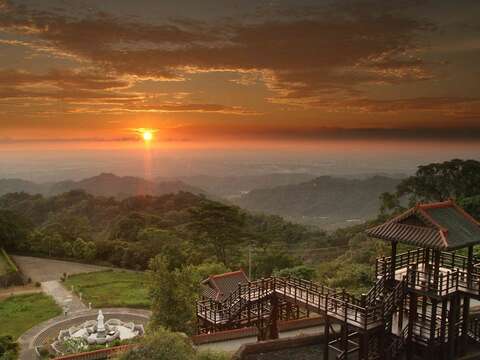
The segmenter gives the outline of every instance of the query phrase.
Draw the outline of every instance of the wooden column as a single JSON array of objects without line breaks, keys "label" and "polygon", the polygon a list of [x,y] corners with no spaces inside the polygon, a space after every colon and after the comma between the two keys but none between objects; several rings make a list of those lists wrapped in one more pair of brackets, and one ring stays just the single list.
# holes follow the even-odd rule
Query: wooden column
[{"label": "wooden column", "polygon": [[328,360],[329,358],[329,352],[330,332],[330,321],[326,310],[325,312],[325,323],[324,336],[325,340],[324,353],[323,359]]},{"label": "wooden column", "polygon": [[469,296],[468,295],[464,295],[463,299],[462,326],[462,346],[460,347],[462,352],[461,354],[464,355],[468,341],[467,331],[468,331],[469,316],[470,300]]},{"label": "wooden column", "polygon": [[359,360],[368,360],[369,348],[369,332],[367,331],[360,333],[360,338],[359,340],[360,344],[360,349]]},{"label": "wooden column", "polygon": [[458,315],[459,300],[458,302],[459,296],[455,295],[450,298],[449,320],[448,329],[448,354],[447,359],[455,359],[456,327],[456,323],[458,318],[457,313]]},{"label": "wooden column", "polygon": [[425,250],[425,257],[424,262],[425,270],[427,273],[430,267],[430,250],[431,249],[427,248]]},{"label": "wooden column", "polygon": [[270,324],[269,339],[277,339],[279,338],[278,325],[278,299],[276,295],[273,295],[270,300],[271,306]]},{"label": "wooden column", "polygon": [[442,301],[441,323],[440,340],[441,345],[440,347],[441,357],[442,359],[446,359],[445,352],[447,350],[445,341],[446,339],[446,331],[447,313],[448,301],[445,297]]},{"label": "wooden column", "polygon": [[430,334],[430,343],[432,346],[435,340],[436,327],[437,319],[437,305],[438,301],[436,299],[432,298],[431,301],[432,302],[431,309],[431,315]]},{"label": "wooden column", "polygon": [[473,245],[472,245],[468,247],[468,251],[467,268],[467,283],[469,288],[473,287],[472,286],[472,276],[474,268],[473,265]]},{"label": "wooden column", "polygon": [[390,278],[391,284],[393,287],[395,283],[395,276],[396,264],[397,246],[397,242],[395,241],[393,241],[391,247],[391,270],[390,268],[391,274]]},{"label": "wooden column", "polygon": [[413,348],[413,335],[414,323],[416,319],[417,303],[417,295],[413,292],[412,291],[409,295],[409,317],[408,328],[407,351],[407,360],[413,360],[414,353]]},{"label": "wooden column", "polygon": [[438,250],[434,250],[433,257],[434,255],[434,263],[433,276],[433,280],[435,289],[436,291],[439,287],[439,283],[440,265],[440,260],[441,252]]}]

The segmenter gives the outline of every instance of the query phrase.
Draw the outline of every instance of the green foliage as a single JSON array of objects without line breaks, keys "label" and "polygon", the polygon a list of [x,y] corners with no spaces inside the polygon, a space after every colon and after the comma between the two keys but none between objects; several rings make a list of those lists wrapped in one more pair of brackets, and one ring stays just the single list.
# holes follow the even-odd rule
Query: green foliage
[{"label": "green foliage", "polygon": [[28,235],[28,231],[30,230],[31,226],[27,220],[21,216],[11,211],[5,210],[0,210],[0,248],[13,249],[20,243],[25,241]]},{"label": "green foliage", "polygon": [[284,277],[293,277],[302,279],[307,280],[313,280],[316,276],[316,270],[313,268],[309,266],[303,265],[293,267],[289,268],[285,268],[281,270],[275,272],[275,276]]},{"label": "green foliage", "polygon": [[276,271],[287,268],[291,268],[300,265],[300,260],[294,257],[288,253],[287,249],[268,248],[255,254],[253,258],[253,264],[254,264],[252,272],[255,278],[267,277],[272,275]]},{"label": "green foliage", "polygon": [[120,356],[120,360],[194,360],[196,356],[196,353],[187,336],[175,332],[171,332],[159,327],[154,334],[145,338],[141,345],[141,346],[128,351]]},{"label": "green foliage", "polygon": [[49,197],[24,194],[8,194],[0,197],[0,207],[32,219],[34,228],[20,227],[26,230],[19,241],[9,242],[13,250],[29,253],[94,262],[108,263],[116,266],[140,270],[146,269],[151,258],[161,253],[167,260],[169,270],[191,265],[196,265],[206,262],[222,262],[233,270],[246,263],[245,245],[249,243],[264,250],[270,246],[297,247],[309,243],[317,245],[328,243],[328,237],[324,232],[310,230],[303,226],[287,222],[279,217],[248,214],[235,207],[230,206],[188,193],[171,194],[158,197],[146,196],[132,197],[119,201],[112,198],[96,197],[81,191],[71,191],[60,195]]},{"label": "green foliage", "polygon": [[96,272],[70,275],[65,281],[65,286],[70,288],[72,285],[77,293],[82,293],[82,297],[85,303],[91,302],[93,307],[99,308],[116,307],[149,308],[151,304],[148,294],[148,277],[146,274],[127,271],[103,271],[101,272]]},{"label": "green foliage", "polygon": [[0,317],[1,321],[0,332],[0,336],[10,335],[15,339],[29,329],[39,323],[61,314],[61,310],[51,297],[38,293],[40,294],[17,295],[0,301]]},{"label": "green foliage", "polygon": [[232,358],[227,353],[215,351],[208,350],[198,351],[196,358],[196,360],[229,360]]},{"label": "green foliage", "polygon": [[19,347],[17,343],[13,340],[11,336],[0,336],[0,360],[13,360],[17,359],[18,351]]},{"label": "green foliage", "polygon": [[354,293],[359,294],[368,290],[374,284],[374,269],[372,265],[377,257],[383,256],[388,253],[388,244],[382,242],[369,239],[362,233],[358,233],[350,239],[348,248],[346,252],[335,260],[320,264],[317,271],[319,282],[333,288],[344,288]]},{"label": "green foliage", "polygon": [[379,195],[384,192],[392,192],[399,183],[398,179],[380,176],[374,176],[367,179],[352,179],[322,176],[306,182],[281,186],[255,189],[233,201],[240,206],[253,211],[271,213],[292,218],[299,222],[323,226],[327,225],[344,224],[346,219],[368,219],[376,216],[379,208]]},{"label": "green foliage", "polygon": [[16,266],[3,248],[0,248],[0,275],[7,273],[19,271],[18,270]]},{"label": "green foliage", "polygon": [[471,215],[478,220],[479,218],[480,220],[480,194],[473,196],[464,198],[459,201],[459,205],[466,211]]},{"label": "green foliage", "polygon": [[195,330],[196,308],[196,301],[199,297],[199,293],[200,279],[197,273],[190,267],[184,267],[170,270],[168,260],[162,256],[158,256],[150,261],[150,296],[152,300],[152,314],[150,325],[152,329],[158,329],[164,327],[170,330],[184,332],[189,334],[193,334]]},{"label": "green foliage", "polygon": [[235,253],[233,249],[237,247],[243,243],[245,239],[245,215],[237,208],[209,201],[204,201],[198,207],[191,209],[191,221],[188,226],[195,234],[196,246],[203,248],[208,252],[212,252],[217,261],[228,264]]},{"label": "green foliage", "polygon": [[[475,197],[480,196],[480,162],[475,160],[466,160],[455,159],[441,163],[434,163],[418,167],[416,174],[404,180],[398,185],[395,193],[382,194],[382,205],[381,209],[383,213],[393,213],[401,211],[402,209],[400,200],[405,199],[410,207],[418,202],[428,202],[443,201],[452,198],[461,203],[466,201],[467,206],[471,204],[465,199],[473,198],[476,203]],[[477,211],[474,204],[472,210]]]},{"label": "green foliage", "polygon": [[190,269],[194,272],[196,277],[202,280],[208,278],[210,275],[221,274],[231,271],[232,270],[228,268],[222,263],[216,263],[208,262],[199,265],[195,267],[190,267]]},{"label": "green foliage", "polygon": [[213,351],[199,351],[195,349],[187,336],[181,333],[169,331],[160,326],[153,334],[144,338],[139,346],[126,352],[120,356],[119,360],[227,360],[231,358],[225,353]]}]

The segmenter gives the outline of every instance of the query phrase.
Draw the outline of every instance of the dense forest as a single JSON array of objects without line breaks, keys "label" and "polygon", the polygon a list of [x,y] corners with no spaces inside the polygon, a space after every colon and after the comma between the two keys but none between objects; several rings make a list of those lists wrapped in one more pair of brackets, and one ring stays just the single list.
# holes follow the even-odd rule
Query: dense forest
[{"label": "dense forest", "polygon": [[103,173],[99,175],[77,181],[69,180],[51,183],[39,183],[18,179],[0,179],[0,195],[16,192],[25,192],[31,194],[40,194],[48,196],[57,195],[73,190],[83,190],[90,194],[100,196],[114,197],[122,199],[135,195],[152,195],[156,196],[183,191],[198,194],[205,193],[202,189],[187,184],[177,179],[165,179],[161,181],[150,181],[142,178],[130,176],[119,176],[109,173]]},{"label": "dense forest", "polygon": [[62,194],[50,197],[20,193],[7,194],[0,198],[3,228],[9,228],[9,235],[3,239],[5,247],[12,251],[93,262],[104,262],[117,266],[138,269],[147,269],[149,259],[160,253],[165,255],[178,264],[199,264],[206,261],[221,262],[230,267],[238,267],[245,264],[248,245],[255,247],[260,255],[269,258],[284,259],[286,265],[300,263],[288,255],[288,248],[328,246],[330,240],[324,232],[310,229],[300,225],[289,223],[277,216],[253,215],[236,207],[223,204],[192,193],[182,192],[160,196],[138,196],[120,200],[110,197],[97,197],[80,190],[73,190]]},{"label": "dense forest", "polygon": [[[328,232],[288,222],[278,216],[253,214],[239,208],[187,192],[157,196],[136,196],[121,200],[111,197],[94,196],[82,190],[74,190],[58,195],[48,197],[23,193],[9,193],[0,198],[0,245],[13,252],[79,260],[142,270],[148,268],[150,260],[161,254],[168,269],[176,269],[204,264],[220,264],[222,269],[248,268],[249,253],[252,260],[252,276],[256,278],[276,273],[315,278],[328,286],[349,288],[359,292],[371,286],[373,278],[372,265],[377,257],[388,253],[388,244],[370,239],[363,232],[370,226],[382,222],[418,202],[440,201],[453,198],[476,218],[480,218],[480,162],[472,160],[454,160],[442,163],[420,166],[416,174],[399,182],[396,188],[381,195],[377,215],[365,223]],[[338,200],[348,201],[339,194]]]},{"label": "dense forest", "polygon": [[393,192],[401,180],[384,176],[375,176],[364,179],[351,179],[326,176],[322,176],[306,182],[281,186],[271,188],[255,189],[233,200],[238,205],[249,210],[284,216],[297,222],[311,224],[331,228],[346,226],[348,222],[369,220],[377,216],[380,203],[380,195],[384,192]]}]

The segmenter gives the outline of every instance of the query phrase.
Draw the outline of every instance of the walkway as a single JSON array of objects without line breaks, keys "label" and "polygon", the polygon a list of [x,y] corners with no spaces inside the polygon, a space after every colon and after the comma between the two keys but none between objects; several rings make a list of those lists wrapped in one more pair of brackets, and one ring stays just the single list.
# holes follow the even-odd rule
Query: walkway
[{"label": "walkway", "polygon": [[80,300],[78,296],[73,293],[65,288],[60,282],[56,280],[41,282],[41,287],[45,294],[50,295],[61,308],[68,307],[70,313],[87,310],[87,306]]},{"label": "walkway", "polygon": [[42,291],[41,287],[36,287],[32,284],[24,286],[19,286],[11,287],[3,289],[0,289],[0,300],[16,295],[23,295],[35,293],[41,293]]},{"label": "walkway", "polygon": [[[20,351],[19,360],[33,360],[36,358],[35,353],[35,347],[43,344],[48,339],[56,337],[60,330],[68,328],[73,325],[82,323],[88,320],[93,320],[97,318],[98,310],[86,310],[73,313],[66,317],[62,315],[46,321],[32,328],[22,335],[18,340],[20,347]],[[152,313],[146,310],[122,308],[114,308],[112,309],[102,309],[106,321],[111,318],[119,319],[126,322],[133,321],[134,323],[146,325]]]},{"label": "walkway", "polygon": [[[203,344],[198,346],[199,349],[204,350],[223,351],[232,353],[238,350],[242,345],[250,343],[257,343],[257,337],[255,336],[253,337],[248,337],[230,340],[221,341],[212,343]],[[320,335],[324,333],[324,325],[319,325],[321,326],[316,326],[307,328],[287,331],[279,332],[279,338],[286,338],[305,335]],[[340,326],[336,324],[333,325],[335,330],[338,331],[340,330]]]}]

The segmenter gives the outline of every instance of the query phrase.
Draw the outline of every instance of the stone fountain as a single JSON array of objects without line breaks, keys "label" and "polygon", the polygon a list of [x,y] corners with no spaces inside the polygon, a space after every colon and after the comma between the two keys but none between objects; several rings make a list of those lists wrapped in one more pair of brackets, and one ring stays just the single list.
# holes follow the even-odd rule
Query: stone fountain
[{"label": "stone fountain", "polygon": [[61,330],[55,342],[51,346],[56,353],[63,354],[71,352],[72,343],[77,351],[83,351],[88,350],[88,345],[103,345],[108,344],[115,340],[125,340],[144,335],[144,330],[143,325],[137,325],[132,322],[124,322],[118,319],[110,319],[106,321],[102,311],[99,310],[96,320],[88,320],[79,325],[73,326],[65,330]]}]

